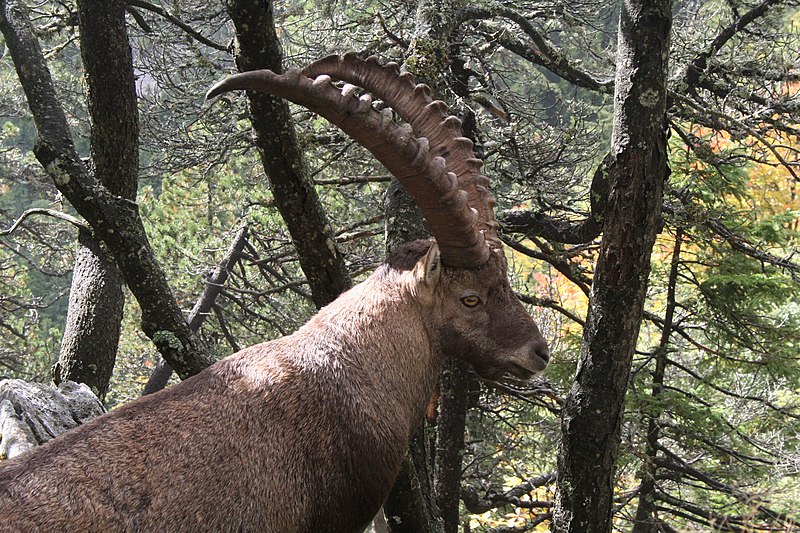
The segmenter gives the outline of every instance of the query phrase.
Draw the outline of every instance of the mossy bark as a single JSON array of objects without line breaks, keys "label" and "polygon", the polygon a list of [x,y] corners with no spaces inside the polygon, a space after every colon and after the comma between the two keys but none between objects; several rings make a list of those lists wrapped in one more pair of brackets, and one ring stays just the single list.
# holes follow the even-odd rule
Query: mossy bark
[{"label": "mossy bark", "polygon": [[601,242],[576,378],[565,402],[561,417],[562,438],[558,458],[558,474],[554,530],[560,532],[601,533],[610,531],[615,471],[625,397],[643,310],[653,244],[660,229],[663,188],[668,173],[666,143],[666,87],[671,21],[671,2],[665,1],[626,0],[622,6],[619,31],[612,153],[614,160],[610,171],[609,192]]}]

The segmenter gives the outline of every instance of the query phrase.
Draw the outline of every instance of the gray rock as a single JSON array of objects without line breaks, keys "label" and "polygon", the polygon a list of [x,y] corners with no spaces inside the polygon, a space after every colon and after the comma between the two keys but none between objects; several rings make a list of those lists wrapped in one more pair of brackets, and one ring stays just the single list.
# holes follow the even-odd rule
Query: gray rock
[{"label": "gray rock", "polygon": [[30,429],[17,414],[12,403],[8,400],[2,400],[0,403],[0,460],[4,460],[20,454],[38,445],[38,443]]},{"label": "gray rock", "polygon": [[99,399],[92,391],[89,386],[83,383],[77,383],[73,381],[65,381],[58,386],[58,390],[68,402],[73,419],[79,424],[83,423],[106,412],[106,411]]},{"label": "gray rock", "polygon": [[19,454],[33,446],[43,443],[106,411],[87,385],[73,382],[64,382],[57,388],[51,384],[32,383],[17,379],[0,380],[0,458],[9,458]]}]

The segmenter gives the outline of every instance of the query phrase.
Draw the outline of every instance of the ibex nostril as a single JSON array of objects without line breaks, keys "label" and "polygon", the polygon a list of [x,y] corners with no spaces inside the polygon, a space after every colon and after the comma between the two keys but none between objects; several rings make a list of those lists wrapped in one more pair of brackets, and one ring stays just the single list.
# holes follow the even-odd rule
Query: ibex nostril
[{"label": "ibex nostril", "polygon": [[541,349],[537,349],[536,353],[539,358],[547,364],[548,362],[549,364],[550,357],[550,353],[549,349],[545,348],[539,348]]}]

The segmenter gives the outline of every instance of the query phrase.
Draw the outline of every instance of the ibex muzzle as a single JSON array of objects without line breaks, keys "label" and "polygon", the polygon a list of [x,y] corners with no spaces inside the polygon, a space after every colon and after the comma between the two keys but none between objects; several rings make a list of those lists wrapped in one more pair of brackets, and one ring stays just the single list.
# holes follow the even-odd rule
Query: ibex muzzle
[{"label": "ibex muzzle", "polygon": [[[494,379],[506,373],[527,379],[543,371],[550,357],[545,340],[510,288],[492,211],[494,202],[468,140],[460,136],[458,119],[450,117],[424,86],[416,86],[394,66],[348,56],[328,58],[283,75],[260,71],[233,76],[211,92],[246,88],[272,92],[318,111],[367,146],[405,185],[419,203],[436,240],[405,244],[366,280],[323,309],[295,334],[242,350],[189,379],[162,392],[136,400],[0,467],[0,527],[4,532],[123,531],[353,533],[362,531],[386,498],[446,356],[468,360],[481,375]],[[352,82],[383,98],[412,125],[404,128],[371,107],[368,97],[355,97]],[[347,82],[343,89],[332,85],[330,76]]]}]

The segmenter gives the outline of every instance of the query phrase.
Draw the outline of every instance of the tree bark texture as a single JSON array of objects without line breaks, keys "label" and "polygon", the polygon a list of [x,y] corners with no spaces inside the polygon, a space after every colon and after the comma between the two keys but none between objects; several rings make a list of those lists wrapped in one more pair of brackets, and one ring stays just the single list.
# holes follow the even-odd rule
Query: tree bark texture
[{"label": "tree bark texture", "polygon": [[421,212],[414,200],[405,190],[398,180],[392,179],[386,191],[384,199],[386,254],[390,254],[402,244],[416,240],[430,238],[430,234],[425,228]]},{"label": "tree bark texture", "polygon": [[612,154],[614,161],[610,174],[609,195],[601,243],[576,378],[566,400],[561,417],[562,440],[558,457],[558,475],[554,529],[559,532],[598,533],[610,531],[615,469],[623,409],[632,360],[640,325],[650,264],[650,254],[659,229],[664,181],[668,174],[666,147],[666,83],[671,21],[671,1],[625,0],[622,6],[619,29]]},{"label": "tree bark texture", "polygon": [[142,328],[164,357],[182,378],[195,374],[212,363],[199,341],[192,334],[151,249],[135,202],[111,193],[87,171],[75,150],[65,116],[59,101],[47,66],[25,9],[16,0],[0,0],[0,26],[34,119],[38,135],[33,152],[59,190],[92,227],[95,236],[101,239],[115,260],[125,281],[142,309]]},{"label": "tree bark texture", "polygon": [[[334,300],[352,285],[345,262],[335,243],[334,235],[316,191],[298,141],[288,104],[285,100],[269,95],[250,91],[247,96],[257,145],[276,205],[286,224],[298,254],[300,265],[309,283],[315,305],[319,308]],[[272,2],[268,0],[226,0],[225,5],[234,24],[237,38],[236,65],[241,72],[266,68],[278,73],[282,72],[282,53],[274,25]]]},{"label": "tree bark texture", "polygon": [[445,533],[458,533],[460,522],[460,494],[465,430],[469,391],[469,367],[462,361],[452,359],[447,362],[441,378],[441,390],[440,411],[437,427],[435,485],[436,502],[443,521]]},{"label": "tree bark texture", "polygon": [[104,251],[104,247],[89,231],[79,230],[78,242],[79,246],[75,256],[66,322],[58,360],[53,369],[53,380],[56,385],[70,380],[88,385],[101,401],[105,398],[113,370],[119,339],[124,302],[122,287],[123,282],[111,257]]},{"label": "tree bark texture", "polygon": [[[112,194],[135,201],[138,179],[138,113],[131,52],[126,29],[125,3],[117,0],[82,0],[77,2],[82,56],[88,90],[88,107],[91,120],[91,151],[95,177]],[[105,396],[115,361],[124,304],[121,278],[111,257],[104,253],[99,240],[89,233],[81,233],[76,257],[65,329],[59,359],[54,369],[54,382],[70,380],[86,383],[102,400]]]},{"label": "tree bark texture", "polygon": [[126,29],[125,12],[126,2],[122,0],[78,0],[78,10],[82,60],[86,76],[88,95],[88,107],[91,118],[91,153],[96,178],[113,194],[132,200],[136,197],[138,182],[138,139],[139,133],[137,99],[133,67],[132,53]]},{"label": "tree bark texture", "polygon": [[442,533],[443,527],[433,496],[433,489],[430,484],[431,477],[427,467],[428,461],[428,455],[425,446],[425,428],[420,428],[415,435],[410,446],[409,453],[402,465],[401,470],[383,509],[385,515],[388,528],[391,533]]}]

